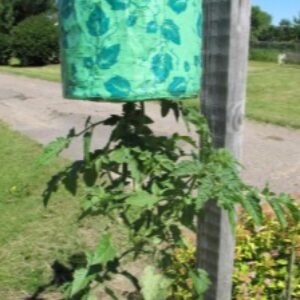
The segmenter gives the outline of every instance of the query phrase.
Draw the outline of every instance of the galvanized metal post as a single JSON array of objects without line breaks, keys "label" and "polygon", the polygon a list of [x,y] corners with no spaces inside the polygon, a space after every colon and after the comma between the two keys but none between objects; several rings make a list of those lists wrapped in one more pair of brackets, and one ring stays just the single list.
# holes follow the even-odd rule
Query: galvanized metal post
[{"label": "galvanized metal post", "polygon": [[[202,111],[207,117],[213,135],[214,145],[219,148],[227,147],[239,160],[241,151],[242,125],[245,104],[250,24],[250,15],[251,9],[250,0],[204,0],[204,23],[203,38],[204,42],[203,53],[204,72],[201,99]],[[198,243],[198,265],[209,273],[212,282],[212,286],[205,296],[205,300],[231,300],[235,240],[226,213],[216,206],[215,201],[211,201],[206,205],[204,216],[199,218]]]}]

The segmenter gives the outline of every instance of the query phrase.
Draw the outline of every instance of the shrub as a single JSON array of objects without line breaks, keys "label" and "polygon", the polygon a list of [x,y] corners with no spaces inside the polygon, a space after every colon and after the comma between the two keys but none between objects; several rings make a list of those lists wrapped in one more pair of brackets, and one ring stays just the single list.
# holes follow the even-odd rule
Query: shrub
[{"label": "shrub", "polygon": [[300,50],[300,43],[298,42],[279,42],[273,41],[267,42],[257,41],[251,43],[251,48],[258,49],[263,49],[276,50],[284,52],[299,52]]},{"label": "shrub", "polygon": [[174,278],[174,280],[171,286],[170,293],[170,298],[174,300],[189,300],[193,299],[192,283],[189,277],[189,268],[196,266],[196,250],[195,241],[188,240],[185,245],[175,250],[173,254],[169,268],[167,270],[168,275]]},{"label": "shrub", "polygon": [[52,20],[45,15],[37,15],[29,18],[18,24],[12,31],[12,48],[15,56],[20,59],[21,65],[25,66],[32,65],[44,65],[53,62],[57,60],[59,51],[58,34],[58,29],[55,25]]},{"label": "shrub", "polygon": [[278,56],[280,53],[280,51],[279,50],[271,49],[251,49],[250,52],[250,60],[257,61],[273,62],[277,62],[278,60]]},{"label": "shrub", "polygon": [[[247,216],[243,214],[240,219],[237,229],[237,239],[236,252],[233,294],[233,300],[246,300],[259,299],[263,300],[276,299],[300,299],[300,225],[295,225],[292,221],[287,229],[283,229],[272,213],[266,218],[262,226],[256,227],[251,219]],[[192,299],[192,295],[186,266],[193,267],[196,263],[195,257],[196,251],[195,242],[189,242],[187,246],[176,249],[173,254],[172,259],[172,264],[169,269],[169,273],[176,274],[176,282],[172,285],[173,291],[176,300],[188,300]],[[290,290],[287,288],[290,283]],[[290,298],[286,297],[290,293]]]},{"label": "shrub", "polygon": [[8,62],[11,56],[11,40],[9,36],[9,35],[1,33],[0,34],[0,65],[4,65],[8,64]]},{"label": "shrub", "polygon": [[[242,216],[240,225],[238,225],[235,269],[234,282],[234,299],[239,300],[262,299],[260,300],[275,299],[300,299],[300,226],[291,223],[288,230],[282,228],[272,215],[269,216],[261,227],[255,227],[249,217]],[[290,291],[288,287],[290,284]]]}]

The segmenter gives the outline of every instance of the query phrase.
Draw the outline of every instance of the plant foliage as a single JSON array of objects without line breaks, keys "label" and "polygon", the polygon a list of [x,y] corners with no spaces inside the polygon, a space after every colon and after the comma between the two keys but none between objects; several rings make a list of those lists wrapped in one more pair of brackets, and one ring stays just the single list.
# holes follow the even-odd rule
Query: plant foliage
[{"label": "plant foliage", "polygon": [[273,62],[278,62],[278,56],[281,52],[279,50],[273,49],[257,49],[253,48],[251,49],[250,50],[250,57],[249,57],[251,61],[256,61]]},{"label": "plant foliage", "polygon": [[234,280],[234,299],[238,300],[263,299],[261,300],[276,299],[299,299],[300,295],[300,226],[290,219],[288,222],[288,229],[283,229],[274,214],[269,213],[262,226],[257,227],[249,217],[242,213],[237,230],[237,239],[236,256]]},{"label": "plant foliage", "polygon": [[[235,263],[235,270],[233,280],[233,300],[245,300],[260,299],[265,300],[276,299],[280,300],[297,299],[300,297],[300,225],[290,219],[288,229],[282,227],[276,218],[274,213],[266,212],[267,216],[261,226],[256,226],[252,219],[243,210],[240,214],[236,232],[237,239]],[[173,275],[176,279],[173,285],[173,294],[175,299],[186,300],[193,299],[190,277],[187,270],[195,265],[196,246],[190,240],[186,245],[175,250],[172,259],[168,272]]]},{"label": "plant foliage", "polygon": [[52,19],[45,15],[31,16],[14,27],[11,33],[13,54],[20,60],[23,66],[36,65],[42,65],[53,62],[56,62],[58,58],[59,47],[58,38],[58,28]]},{"label": "plant foliage", "polygon": [[[205,119],[197,110],[189,109],[168,101],[162,103],[162,115],[165,116],[172,112],[201,136],[201,146],[189,136],[183,136],[176,133],[170,136],[157,136],[151,129],[152,119],[144,113],[144,104],[124,104],[122,115],[113,115],[101,122],[94,124],[88,119],[84,130],[77,134],[73,129],[66,139],[59,139],[47,149],[39,162],[47,162],[63,150],[75,137],[84,136],[84,159],[73,164],[53,178],[44,194],[46,203],[62,181],[72,193],[76,191],[77,182],[82,177],[87,187],[82,213],[82,217],[93,215],[102,215],[110,218],[111,222],[107,224],[107,233],[103,234],[98,246],[93,254],[87,254],[87,265],[74,273],[74,280],[69,286],[66,293],[66,299],[89,299],[97,290],[97,283],[114,299],[118,299],[116,293],[106,284],[118,274],[129,278],[138,295],[144,299],[160,299],[157,293],[164,295],[164,299],[174,299],[174,283],[178,275],[169,273],[169,269],[174,251],[185,244],[183,229],[187,228],[193,232],[196,231],[195,220],[202,212],[207,201],[213,199],[228,213],[234,230],[236,221],[235,210],[237,205],[241,205],[259,226],[263,221],[261,201],[266,200],[274,210],[283,227],[287,225],[286,216],[288,210],[297,221],[300,217],[297,208],[291,199],[284,195],[277,197],[266,190],[262,193],[242,182],[239,176],[239,165],[228,151],[213,149],[211,136]],[[190,266],[186,271],[190,279],[193,299],[201,299],[208,286],[209,281],[205,272]],[[112,130],[109,140],[102,148],[94,151],[90,148],[93,131],[97,125],[111,126]],[[140,280],[124,269],[127,259],[138,259],[146,256],[151,257],[152,264],[145,268],[144,273]],[[126,230],[126,246],[117,249],[110,234],[116,222],[120,222]],[[156,291],[148,286],[159,281]]]},{"label": "plant foliage", "polygon": [[8,34],[4,34],[0,32],[0,65],[7,65],[11,56],[11,40],[9,35]]},{"label": "plant foliage", "polygon": [[0,33],[9,33],[13,27],[27,18],[44,13],[46,13],[50,15],[54,15],[56,4],[56,0],[34,0],[36,1],[28,0],[1,0],[0,5]]}]

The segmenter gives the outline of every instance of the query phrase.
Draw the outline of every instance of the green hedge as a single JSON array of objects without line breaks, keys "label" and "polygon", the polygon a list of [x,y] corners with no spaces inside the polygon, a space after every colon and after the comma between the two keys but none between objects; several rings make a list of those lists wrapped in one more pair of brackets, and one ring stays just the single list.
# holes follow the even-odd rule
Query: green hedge
[{"label": "green hedge", "polygon": [[254,49],[250,49],[250,60],[255,61],[275,62],[279,61],[278,60],[278,56],[281,52],[279,50],[273,49],[260,49],[256,48]]},{"label": "green hedge", "polygon": [[20,60],[22,66],[26,66],[43,65],[55,62],[58,60],[59,53],[58,28],[48,16],[44,15],[39,15],[37,16],[30,17],[17,25],[12,31],[12,47],[14,56]]},{"label": "green hedge", "polygon": [[10,36],[6,34],[0,33],[0,65],[7,65],[11,56],[11,41]]},{"label": "green hedge", "polygon": [[251,44],[251,48],[258,49],[278,50],[284,52],[300,52],[300,42],[278,42],[274,41],[268,42],[256,41],[258,42],[252,42]]},{"label": "green hedge", "polygon": [[[287,228],[282,228],[274,215],[265,210],[267,217],[264,223],[259,227],[255,226],[252,220],[244,214],[241,214],[236,233],[237,239],[235,265],[235,270],[233,280],[233,300],[249,300],[258,299],[262,300],[289,299],[293,300],[300,299],[300,224],[295,224],[292,220]],[[169,271],[169,275],[172,275],[176,281],[172,288],[173,294],[176,300],[193,300],[191,290],[192,286],[188,276],[189,268],[193,268],[196,263],[195,257],[196,253],[195,241],[193,236],[190,241],[188,238],[187,245],[179,248],[173,253],[172,260],[172,265]],[[286,297],[290,293],[290,298]]]},{"label": "green hedge", "polygon": [[[270,213],[263,226],[257,228],[249,218],[244,215],[241,218],[240,224],[237,231],[237,242],[234,281],[234,299],[250,300],[255,299],[267,300],[272,299],[300,299],[300,224],[294,224],[292,221],[287,228],[282,228],[276,220],[274,216]],[[290,298],[286,295],[290,294]]]}]

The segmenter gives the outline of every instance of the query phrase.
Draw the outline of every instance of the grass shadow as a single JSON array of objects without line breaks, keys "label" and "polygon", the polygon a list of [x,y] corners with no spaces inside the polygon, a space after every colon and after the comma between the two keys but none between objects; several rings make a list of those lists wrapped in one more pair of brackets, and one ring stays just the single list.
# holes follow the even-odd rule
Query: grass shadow
[{"label": "grass shadow", "polygon": [[75,270],[85,265],[86,263],[86,257],[84,253],[76,253],[71,256],[68,260],[68,266],[58,261],[54,261],[51,267],[53,272],[52,278],[49,282],[38,287],[35,292],[31,295],[22,300],[46,300],[44,294],[50,289],[54,288],[56,289],[69,282],[73,281],[73,274]]}]

